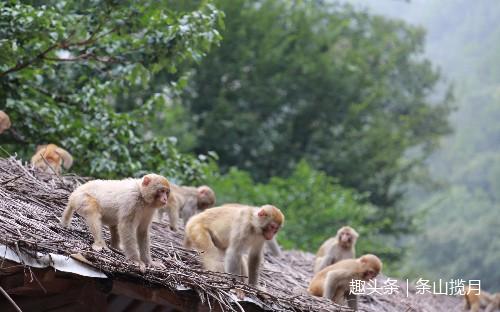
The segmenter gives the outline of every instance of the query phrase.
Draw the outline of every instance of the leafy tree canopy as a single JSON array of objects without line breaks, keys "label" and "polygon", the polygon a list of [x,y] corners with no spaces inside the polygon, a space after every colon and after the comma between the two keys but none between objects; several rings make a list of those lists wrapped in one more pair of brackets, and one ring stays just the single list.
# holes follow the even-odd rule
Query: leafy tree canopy
[{"label": "leafy tree canopy", "polygon": [[[286,176],[303,157],[316,167],[339,179],[341,184],[369,194],[368,199],[380,207],[394,207],[401,195],[399,185],[405,182],[414,168],[420,164],[436,146],[438,138],[450,130],[446,119],[450,109],[448,91],[436,96],[439,73],[421,56],[424,33],[422,29],[354,10],[349,7],[314,1],[299,1],[292,4],[286,1],[274,1],[218,0],[218,6],[226,13],[224,41],[205,58],[197,69],[190,91],[190,108],[197,118],[198,138],[195,149],[199,152],[214,150],[219,154],[222,170],[234,166],[247,170],[260,182],[274,176]],[[398,222],[398,212],[387,209],[387,213]]]},{"label": "leafy tree canopy", "polygon": [[[169,176],[174,175],[185,182],[199,178],[202,161],[179,153],[171,140],[165,137],[153,137],[150,121],[164,114],[175,95],[186,83],[185,73],[177,71],[181,66],[199,60],[221,37],[217,29],[222,23],[223,14],[207,1],[188,11],[172,10],[169,1],[102,1],[98,0],[76,1],[30,1],[10,0],[0,2],[0,109],[6,110],[12,118],[14,130],[9,137],[2,136],[2,146],[8,151],[26,157],[32,154],[36,145],[49,142],[59,144],[77,156],[75,171],[93,176],[114,177],[128,176],[154,170]],[[161,83],[150,86],[157,76],[163,77]]]}]

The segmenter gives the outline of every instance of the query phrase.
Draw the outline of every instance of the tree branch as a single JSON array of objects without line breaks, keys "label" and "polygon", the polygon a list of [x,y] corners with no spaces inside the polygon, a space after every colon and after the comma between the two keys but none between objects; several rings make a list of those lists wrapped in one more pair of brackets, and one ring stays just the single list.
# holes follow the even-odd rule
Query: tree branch
[{"label": "tree branch", "polygon": [[91,53],[85,53],[80,55],[73,58],[56,58],[46,57],[47,54],[55,49],[59,48],[66,49],[77,46],[85,46],[93,44],[100,39],[118,30],[119,29],[115,27],[108,31],[100,35],[97,35],[103,26],[100,23],[97,28],[91,35],[89,38],[82,41],[74,42],[69,41],[71,37],[75,34],[75,30],[70,34],[67,39],[65,39],[52,45],[45,50],[38,54],[34,57],[24,62],[19,62],[13,67],[3,72],[0,72],[0,78],[5,76],[9,74],[23,69],[33,64],[38,60],[42,59],[63,62],[84,60],[85,59],[92,58],[98,61],[107,63],[118,62],[117,58],[109,57],[102,57],[96,56]]},{"label": "tree branch", "polygon": [[104,63],[117,63],[121,62],[116,58],[107,56],[98,56],[91,52],[86,52],[88,53],[81,54],[74,57],[63,58],[55,57],[43,57],[43,59],[52,61],[61,62],[73,62],[83,60],[95,60]]},{"label": "tree branch", "polygon": [[48,53],[58,47],[59,47],[60,43],[56,43],[40,53],[36,56],[28,61],[22,62],[17,63],[15,66],[5,71],[0,73],[0,78],[10,73],[21,70],[26,67],[32,64],[38,60],[42,58]]}]

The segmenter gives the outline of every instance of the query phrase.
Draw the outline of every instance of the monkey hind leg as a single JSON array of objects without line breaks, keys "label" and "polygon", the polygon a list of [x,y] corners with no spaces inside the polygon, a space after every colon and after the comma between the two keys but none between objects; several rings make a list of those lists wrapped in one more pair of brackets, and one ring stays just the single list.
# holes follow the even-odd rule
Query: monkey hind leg
[{"label": "monkey hind leg", "polygon": [[224,252],[218,249],[216,246],[213,245],[207,248],[208,247],[206,247],[204,252],[201,254],[204,267],[208,270],[219,272],[225,272],[224,265]]},{"label": "monkey hind leg", "polygon": [[120,239],[118,231],[118,227],[116,225],[113,225],[109,226],[111,237],[111,246],[115,249],[120,250]]},{"label": "monkey hind leg", "polygon": [[216,247],[209,232],[201,226],[195,226],[187,227],[187,231],[185,241],[185,246],[195,249],[201,253],[202,260],[204,268],[208,270],[220,272],[224,272],[224,253]]},{"label": "monkey hind leg", "polygon": [[60,224],[64,227],[69,227],[69,226],[75,210],[76,209],[76,205],[74,196],[70,196],[68,202],[68,203],[64,211],[63,212],[60,222]]},{"label": "monkey hind leg", "polygon": [[94,243],[92,244],[92,248],[96,251],[100,251],[107,248],[107,246],[103,238],[102,237],[102,224],[101,217],[98,215],[90,215],[92,216],[87,216],[86,219],[89,229],[92,234],[94,238]]},{"label": "monkey hind leg", "polygon": [[85,219],[90,231],[93,236],[94,240],[92,247],[93,250],[99,251],[107,247],[105,242],[102,237],[102,216],[100,211],[100,207],[97,201],[94,197],[87,195],[83,203],[80,208],[79,212]]}]

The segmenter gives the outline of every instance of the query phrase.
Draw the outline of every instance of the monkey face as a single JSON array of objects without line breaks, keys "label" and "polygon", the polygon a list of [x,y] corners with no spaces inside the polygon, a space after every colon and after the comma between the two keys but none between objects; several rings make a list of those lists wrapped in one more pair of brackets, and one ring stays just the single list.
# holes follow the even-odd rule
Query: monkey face
[{"label": "monkey face", "polygon": [[159,175],[154,174],[150,174],[146,175],[142,178],[141,188],[141,192],[144,197],[145,201],[149,204],[153,204],[155,206],[162,206],[168,203],[168,197],[170,193],[170,185],[167,179]]},{"label": "monkey face", "polygon": [[352,228],[348,226],[343,226],[337,233],[338,242],[342,247],[346,248],[350,248],[355,242],[358,236],[357,232]]},{"label": "monkey face", "polygon": [[263,235],[266,240],[271,240],[281,227],[284,221],[284,217],[280,210],[274,206],[268,205],[264,205],[266,206],[261,207],[258,213],[259,222],[261,225]]},{"label": "monkey face", "polygon": [[372,270],[366,270],[363,274],[363,280],[367,281],[372,279],[376,277],[378,274],[378,273]]},{"label": "monkey face", "polygon": [[168,198],[170,192],[169,189],[163,188],[162,188],[157,191],[156,197],[159,202],[163,204],[167,204]]},{"label": "monkey face", "polygon": [[351,236],[350,232],[345,232],[341,233],[340,237],[340,241],[347,243],[351,243],[352,241],[352,234]]},{"label": "monkey face", "polygon": [[278,231],[280,229],[280,225],[273,221],[271,221],[263,230],[263,235],[266,240],[272,240],[274,236]]},{"label": "monkey face", "polygon": [[198,209],[203,210],[210,208],[214,206],[216,201],[215,194],[211,188],[207,186],[200,186],[198,188],[197,201]]},{"label": "monkey face", "polygon": [[344,231],[346,232],[342,232],[339,237],[339,243],[344,247],[349,247],[351,246],[353,241],[353,237],[349,231]]}]

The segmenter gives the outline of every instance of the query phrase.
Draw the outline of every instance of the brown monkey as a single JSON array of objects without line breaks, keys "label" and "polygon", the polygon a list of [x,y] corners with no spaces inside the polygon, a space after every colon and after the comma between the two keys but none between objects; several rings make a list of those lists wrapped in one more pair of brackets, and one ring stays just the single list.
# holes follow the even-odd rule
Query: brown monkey
[{"label": "brown monkey", "polygon": [[177,225],[179,216],[184,220],[184,225],[195,214],[215,205],[216,199],[214,191],[209,187],[205,185],[198,187],[179,186],[171,183],[171,193],[167,204],[158,210],[158,221],[162,221],[165,210],[169,216],[170,228],[175,231],[176,231],[178,227]]},{"label": "brown monkey", "polygon": [[[482,307],[490,307],[490,305],[493,301],[494,295],[490,294],[490,293],[485,291],[481,291],[477,289],[472,289],[466,286],[464,295],[465,301],[465,310],[469,310],[469,309],[473,312],[479,312]],[[494,311],[494,308],[490,308],[490,311]]]},{"label": "brown monkey", "polygon": [[308,290],[311,295],[320,296],[332,299],[336,304],[344,305],[346,297],[350,292],[350,284],[352,280],[362,280],[367,281],[376,277],[382,269],[382,263],[377,256],[371,254],[367,254],[355,259],[348,259],[342,260],[319,271],[312,279]]},{"label": "brown monkey", "polygon": [[72,165],[73,161],[72,157],[65,149],[61,148],[54,144],[49,144],[47,145],[39,145],[36,150],[35,154],[32,156],[31,161],[32,165],[42,171],[47,173],[54,172],[59,175],[61,172],[61,166],[68,170]]},{"label": "brown monkey", "polygon": [[490,296],[490,301],[485,310],[485,312],[493,312],[497,310],[497,309],[500,310],[500,292],[498,293],[496,293]]},{"label": "brown monkey", "polygon": [[0,134],[7,130],[11,127],[11,122],[9,117],[5,112],[0,110]]},{"label": "brown monkey", "polygon": [[347,226],[342,226],[337,232],[336,236],[328,239],[321,245],[316,255],[314,270],[315,273],[336,262],[345,259],[350,259],[355,258],[355,246],[357,239],[359,236],[357,232],[351,227]]},{"label": "brown monkey", "polygon": [[[208,209],[190,219],[186,226],[185,246],[192,247],[201,252],[204,267],[209,270],[218,271],[240,275],[248,273],[248,283],[255,286],[258,284],[259,269],[262,258],[262,250],[265,241],[272,240],[284,222],[284,216],[279,209],[271,205],[256,207],[237,204],[227,204],[222,206]],[[246,267],[244,257],[247,253],[248,255]]]},{"label": "brown monkey", "polygon": [[108,225],[111,233],[111,246],[119,250],[120,242],[123,246],[125,256],[141,267],[141,271],[145,271],[145,266],[153,263],[151,259],[149,229],[156,209],[166,204],[170,191],[170,186],[168,180],[162,176],[154,174],[148,174],[139,179],[109,180],[96,180],[88,182],[80,186],[70,195],[68,204],[63,214],[61,222],[62,226],[69,226],[72,216],[75,210],[84,217],[93,236],[94,240],[92,248],[97,251],[107,248],[101,233],[102,224]]},{"label": "brown monkey", "polygon": [[[337,231],[336,236],[325,241],[320,247],[316,255],[314,267],[315,274],[324,268],[341,260],[355,258],[355,246],[357,239],[359,236],[357,232],[351,227],[347,226],[343,226]],[[353,294],[349,294],[347,297],[348,306],[357,311],[357,296]]]}]

